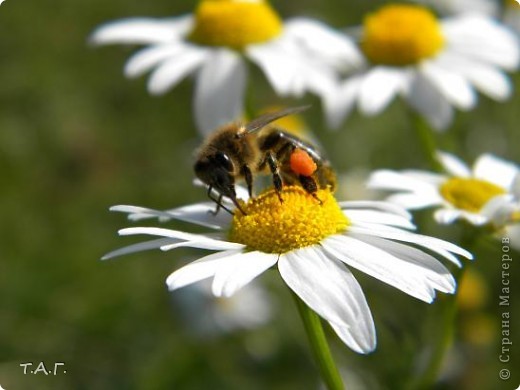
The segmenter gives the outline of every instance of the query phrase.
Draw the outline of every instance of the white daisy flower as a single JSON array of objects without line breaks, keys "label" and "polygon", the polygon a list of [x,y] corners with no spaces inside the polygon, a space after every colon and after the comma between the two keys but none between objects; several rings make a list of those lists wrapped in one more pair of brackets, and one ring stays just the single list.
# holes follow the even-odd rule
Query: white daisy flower
[{"label": "white daisy flower", "polygon": [[368,182],[368,187],[398,192],[390,196],[387,200],[400,205],[408,209],[418,209],[428,207],[438,207],[434,215],[435,219],[440,223],[449,224],[459,219],[463,219],[475,225],[491,224],[496,228],[520,222],[520,172],[518,166],[489,154],[481,155],[475,162],[472,169],[454,155],[438,151],[438,159],[448,174],[439,174],[430,172],[411,170],[399,172],[387,170],[376,171],[371,176]]},{"label": "white daisy flower", "polygon": [[166,211],[160,211],[132,206],[115,206],[110,210],[128,213],[131,220],[154,217],[164,220],[173,218],[191,222],[212,229],[214,233],[196,234],[156,227],[134,227],[120,230],[119,235],[150,235],[158,238],[117,250],[106,255],[104,259],[144,250],[159,248],[165,251],[179,247],[199,248],[215,252],[182,267],[170,275],[166,282],[169,289],[174,290],[212,277],[212,293],[218,297],[229,297],[262,273],[276,265],[283,280],[306,304],[328,322],[344,343],[358,353],[368,353],[376,347],[376,339],[374,322],[363,292],[349,268],[353,267],[428,303],[432,302],[437,291],[452,294],[455,290],[455,280],[446,267],[427,251],[461,266],[454,253],[471,259],[471,254],[451,243],[405,230],[414,228],[409,214],[399,207],[385,202],[358,201],[337,203],[329,190],[320,190],[318,194],[321,204],[299,187],[284,187],[282,194],[284,202],[280,202],[275,190],[269,190],[241,205],[247,215],[237,211],[234,215],[221,212],[215,216],[211,213],[216,206],[212,203],[201,203]]},{"label": "white daisy flower", "polygon": [[357,52],[353,45],[342,38],[340,34],[323,24],[309,19],[299,18],[283,21],[265,0],[202,0],[192,15],[166,19],[135,18],[112,22],[101,26],[90,36],[93,44],[143,44],[148,46],[132,56],[125,65],[125,74],[132,79],[152,70],[148,83],[148,91],[153,94],[163,94],[191,74],[195,74],[194,115],[198,130],[205,134],[219,125],[236,119],[243,114],[243,104],[248,72],[246,60],[250,60],[262,70],[277,94],[284,96],[301,96],[307,91],[322,95],[330,90],[335,74],[331,68],[332,63],[338,61],[356,61]]},{"label": "white daisy flower", "polygon": [[441,130],[447,128],[452,121],[454,107],[461,110],[470,110],[477,104],[477,96],[475,89],[496,100],[503,101],[511,95],[512,85],[503,70],[515,71],[519,64],[519,49],[516,36],[505,27],[493,20],[482,15],[466,14],[440,20],[429,10],[419,5],[390,4],[366,16],[358,41],[359,55],[364,56],[364,65],[343,82],[334,94],[328,94],[325,104],[330,127],[338,127],[356,104],[364,115],[377,115],[398,95],[402,96],[409,105],[426,119],[434,129]]}]

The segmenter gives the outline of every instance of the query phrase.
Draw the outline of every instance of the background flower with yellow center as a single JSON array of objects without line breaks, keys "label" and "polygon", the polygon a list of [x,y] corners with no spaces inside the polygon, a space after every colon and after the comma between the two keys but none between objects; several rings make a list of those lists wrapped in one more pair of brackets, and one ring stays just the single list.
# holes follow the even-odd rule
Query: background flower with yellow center
[{"label": "background flower with yellow center", "polygon": [[453,107],[462,110],[471,110],[478,103],[475,89],[496,100],[503,101],[511,95],[512,89],[510,82],[503,70],[513,71],[518,68],[520,58],[517,37],[504,26],[488,17],[470,12],[443,20],[438,19],[429,9],[416,5],[388,5],[366,16],[358,44],[359,54],[364,58],[364,64],[349,75],[333,95],[328,93],[325,106],[329,123],[333,127],[338,127],[356,104],[364,115],[377,115],[399,94],[407,104],[425,118],[433,128],[440,130],[448,128],[453,118]]},{"label": "background flower with yellow center", "polygon": [[[218,297],[229,297],[265,271],[276,265],[283,280],[298,297],[330,324],[341,340],[356,352],[367,353],[375,349],[376,341],[374,322],[362,289],[347,266],[356,268],[410,295],[428,303],[432,302],[437,291],[453,294],[456,282],[446,267],[431,253],[461,266],[454,254],[471,258],[470,253],[446,241],[410,232],[414,227],[407,212],[401,208],[386,202],[359,201],[337,202],[327,190],[320,191],[322,206],[300,187],[284,187],[281,195],[286,200],[281,204],[275,191],[270,190],[243,205],[246,215],[222,213],[212,215],[215,206],[213,202],[202,203],[164,211],[155,210],[132,206],[114,206],[112,210],[129,214],[129,219],[157,218],[161,221],[178,219],[213,229],[213,234],[194,234],[176,230],[152,227],[137,227],[120,230],[121,235],[151,235],[159,238],[126,247],[107,254],[104,259],[140,251],[159,248],[165,251],[180,247],[194,247],[215,252],[190,263],[172,273],[167,279],[169,289],[174,290],[202,280],[212,278],[212,293]],[[315,211],[317,207],[323,207],[328,220],[321,219],[308,230],[309,211]],[[266,228],[267,224],[283,226],[289,234],[280,233],[280,244],[272,246],[272,233]],[[236,231],[245,228],[245,233]]]},{"label": "background flower with yellow center", "polygon": [[517,165],[488,154],[481,155],[475,162],[471,170],[466,164],[453,155],[438,151],[438,158],[448,175],[423,171],[411,170],[398,172],[387,170],[376,171],[371,176],[368,183],[369,187],[384,190],[397,191],[397,193],[389,196],[387,200],[398,204],[408,209],[419,209],[429,207],[440,207],[434,214],[436,220],[440,223],[449,224],[459,219],[464,219],[475,225],[491,224],[496,228],[518,224],[520,220],[516,217],[520,208],[520,171]]},{"label": "background flower with yellow center", "polygon": [[277,94],[281,96],[301,96],[308,91],[322,96],[331,90],[335,75],[331,64],[338,61],[347,62],[356,61],[357,52],[352,43],[342,39],[340,34],[323,24],[310,19],[300,18],[282,21],[266,0],[202,0],[192,15],[166,19],[133,18],[109,23],[101,26],[95,30],[90,39],[96,45],[120,43],[149,45],[130,58],[125,67],[125,74],[132,78],[141,76],[148,71],[152,71],[148,84],[149,93],[160,95],[166,92],[190,74],[195,74],[194,117],[199,132],[206,134],[221,124],[237,119],[243,114],[245,91],[248,77],[247,60],[256,64],[264,73]]}]

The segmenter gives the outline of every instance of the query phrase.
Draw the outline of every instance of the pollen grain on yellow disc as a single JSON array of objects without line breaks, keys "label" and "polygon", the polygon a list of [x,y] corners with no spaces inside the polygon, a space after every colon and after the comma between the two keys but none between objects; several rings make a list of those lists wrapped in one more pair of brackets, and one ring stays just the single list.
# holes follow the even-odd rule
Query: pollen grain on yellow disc
[{"label": "pollen grain on yellow disc", "polygon": [[280,18],[267,2],[262,0],[255,1],[251,0],[203,0],[198,6],[195,12],[195,25],[189,37],[191,41],[202,45],[213,46],[222,46],[240,50],[248,45],[266,42],[278,36],[282,30],[282,22]]},{"label": "pollen grain on yellow disc", "polygon": [[317,244],[328,236],[342,232],[348,227],[349,223],[332,194],[329,190],[319,190],[316,195],[322,202],[321,204],[301,187],[293,186],[283,188],[281,195],[283,199],[282,204],[273,189],[266,191],[243,206],[245,215],[237,211],[234,215],[230,235],[232,241],[244,244],[251,250],[256,250],[267,253],[285,253],[292,250]]},{"label": "pollen grain on yellow disc", "polygon": [[504,189],[492,183],[478,179],[468,178],[451,178],[441,185],[440,190],[441,195],[451,204],[460,209],[472,212],[479,212],[485,204],[494,197],[505,193]]},{"label": "pollen grain on yellow disc", "polygon": [[369,60],[373,63],[394,66],[403,66],[416,64],[423,60],[434,56],[442,49],[445,41],[438,20],[432,12],[423,7],[415,5],[394,4],[385,6],[379,10],[365,17],[361,42],[361,48]]}]

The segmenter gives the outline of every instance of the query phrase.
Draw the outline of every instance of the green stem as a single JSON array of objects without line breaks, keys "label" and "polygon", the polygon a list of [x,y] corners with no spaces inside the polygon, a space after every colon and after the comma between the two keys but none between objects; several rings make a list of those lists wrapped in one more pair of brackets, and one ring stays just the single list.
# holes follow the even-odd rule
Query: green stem
[{"label": "green stem", "polygon": [[421,148],[430,166],[434,171],[441,172],[443,171],[443,168],[436,156],[437,149],[436,142],[434,135],[432,130],[427,123],[421,116],[414,112],[410,111],[410,116],[413,127],[418,137]]},{"label": "green stem", "polygon": [[294,299],[303,322],[311,347],[312,352],[319,369],[321,375],[326,385],[329,390],[344,390],[345,388],[340,375],[338,371],[331,353],[325,336],[319,316],[302,301],[296,294],[292,293]]}]

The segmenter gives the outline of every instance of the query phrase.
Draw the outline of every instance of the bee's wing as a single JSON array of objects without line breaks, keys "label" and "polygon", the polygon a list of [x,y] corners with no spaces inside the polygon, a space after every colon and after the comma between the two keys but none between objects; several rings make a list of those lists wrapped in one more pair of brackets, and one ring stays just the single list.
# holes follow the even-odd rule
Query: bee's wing
[{"label": "bee's wing", "polygon": [[252,133],[261,129],[270,123],[274,121],[283,117],[301,112],[307,110],[311,105],[303,106],[288,108],[278,111],[264,114],[254,119],[245,125],[243,135]]}]

